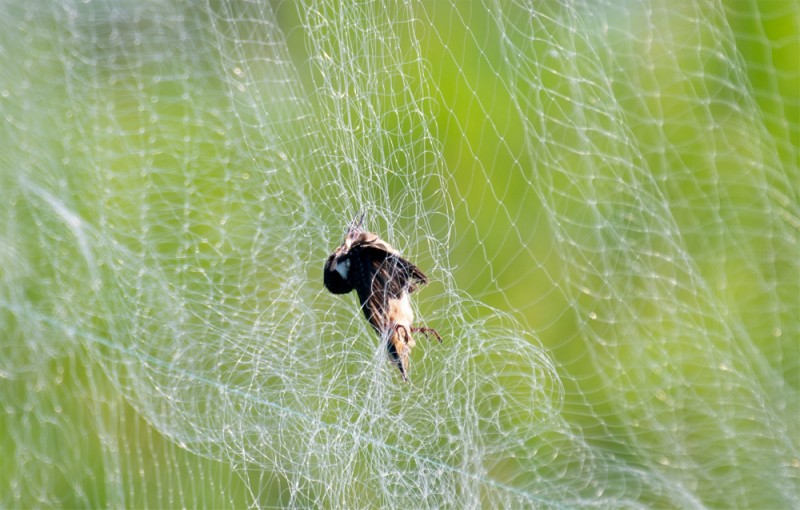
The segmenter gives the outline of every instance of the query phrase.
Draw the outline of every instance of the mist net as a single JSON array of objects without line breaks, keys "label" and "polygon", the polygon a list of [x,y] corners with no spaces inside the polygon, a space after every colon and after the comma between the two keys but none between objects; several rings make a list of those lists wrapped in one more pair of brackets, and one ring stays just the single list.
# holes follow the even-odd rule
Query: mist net
[{"label": "mist net", "polygon": [[[800,271],[798,9],[792,2],[597,2],[283,2],[86,1],[4,2],[0,7],[0,447],[0,507],[255,507],[394,508],[559,507],[788,508],[798,505],[800,486]],[[333,296],[322,287],[322,265],[358,211],[365,211],[365,224],[422,269],[432,281],[412,296],[417,322],[440,331],[442,345],[418,335],[407,385],[387,359],[385,346],[363,318],[355,295]]]}]

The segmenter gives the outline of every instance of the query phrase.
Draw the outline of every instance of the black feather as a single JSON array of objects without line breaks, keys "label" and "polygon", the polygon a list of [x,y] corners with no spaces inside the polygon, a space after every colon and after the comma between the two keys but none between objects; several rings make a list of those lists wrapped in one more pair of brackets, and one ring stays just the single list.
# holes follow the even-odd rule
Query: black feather
[{"label": "black feather", "polygon": [[353,290],[353,286],[348,282],[350,281],[344,279],[335,268],[338,262],[334,253],[327,259],[323,273],[323,282],[325,287],[333,294],[346,294]]}]

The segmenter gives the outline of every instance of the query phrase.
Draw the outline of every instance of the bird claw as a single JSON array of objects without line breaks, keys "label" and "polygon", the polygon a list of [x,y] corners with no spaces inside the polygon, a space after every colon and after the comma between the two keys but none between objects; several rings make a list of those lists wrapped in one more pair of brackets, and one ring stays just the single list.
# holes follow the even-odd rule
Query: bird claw
[{"label": "bird claw", "polygon": [[401,328],[406,331],[404,336],[403,336],[405,343],[408,343],[408,339],[410,338],[410,332],[421,333],[428,338],[432,335],[437,339],[440,344],[442,343],[442,339],[438,332],[435,329],[423,326],[419,327],[415,327],[413,326],[409,328],[402,324],[397,324],[394,328],[398,333]]},{"label": "bird claw", "polygon": [[429,339],[430,334],[434,335],[440,344],[442,343],[442,339],[438,332],[435,329],[427,327],[411,327],[411,332],[418,332],[424,334]]},{"label": "bird claw", "polygon": [[410,333],[408,329],[405,325],[401,324],[397,324],[394,329],[398,334],[401,328],[406,331],[405,332],[405,333],[402,337],[405,344],[408,344],[408,340],[410,337]]}]

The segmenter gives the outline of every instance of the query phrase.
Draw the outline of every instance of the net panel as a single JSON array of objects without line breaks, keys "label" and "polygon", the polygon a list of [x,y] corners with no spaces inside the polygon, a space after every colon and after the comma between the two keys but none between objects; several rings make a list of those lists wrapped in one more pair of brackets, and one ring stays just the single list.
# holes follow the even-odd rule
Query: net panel
[{"label": "net panel", "polygon": [[[745,2],[534,4],[509,2],[360,3],[343,8],[332,2],[208,3],[120,1],[0,6],[0,99],[2,106],[0,301],[1,486],[2,506],[256,507],[791,507],[800,499],[797,415],[800,385],[798,147],[797,8],[789,4]],[[366,225],[426,272],[432,282],[413,297],[418,321],[441,332],[444,344],[419,339],[411,357],[410,384],[402,384],[381,342],[361,316],[355,296],[333,296],[322,289],[322,264],[358,211],[366,212]]]}]

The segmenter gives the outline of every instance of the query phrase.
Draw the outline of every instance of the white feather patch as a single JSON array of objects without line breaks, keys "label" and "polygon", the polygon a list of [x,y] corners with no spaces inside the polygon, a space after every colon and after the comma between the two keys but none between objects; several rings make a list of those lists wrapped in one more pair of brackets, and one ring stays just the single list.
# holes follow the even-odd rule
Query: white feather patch
[{"label": "white feather patch", "polygon": [[341,275],[343,279],[347,279],[347,276],[349,271],[350,261],[349,259],[345,259],[345,260],[338,262],[335,267],[335,270]]}]

